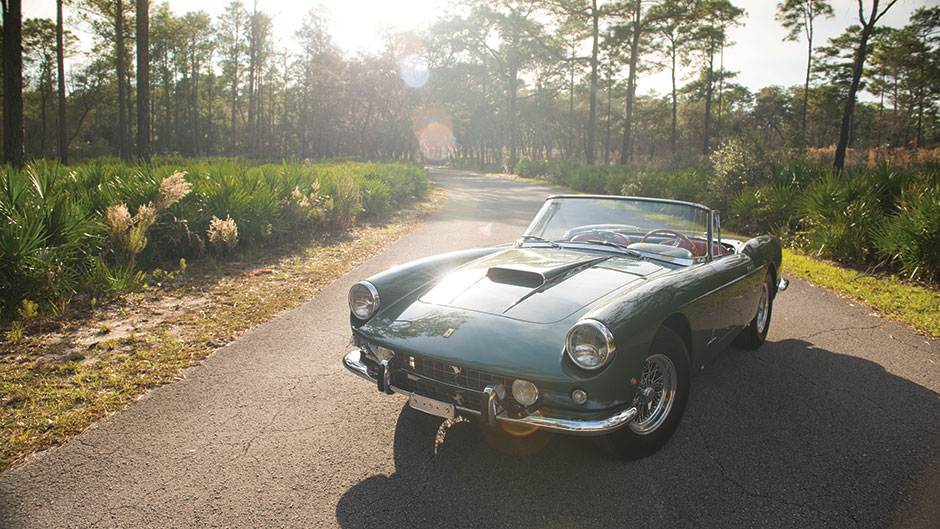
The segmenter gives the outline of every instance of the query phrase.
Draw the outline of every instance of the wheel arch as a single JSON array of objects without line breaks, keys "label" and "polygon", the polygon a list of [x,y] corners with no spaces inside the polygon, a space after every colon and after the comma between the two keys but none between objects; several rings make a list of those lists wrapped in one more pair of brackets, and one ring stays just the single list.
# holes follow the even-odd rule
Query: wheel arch
[{"label": "wheel arch", "polygon": [[692,359],[691,357],[693,353],[691,327],[686,317],[680,313],[673,313],[664,320],[660,327],[668,328],[679,336],[685,346],[689,362],[691,363]]},{"label": "wheel arch", "polygon": [[772,275],[773,291],[773,297],[775,297],[778,291],[778,286],[780,277],[777,272],[777,266],[772,262],[768,264],[768,272]]}]

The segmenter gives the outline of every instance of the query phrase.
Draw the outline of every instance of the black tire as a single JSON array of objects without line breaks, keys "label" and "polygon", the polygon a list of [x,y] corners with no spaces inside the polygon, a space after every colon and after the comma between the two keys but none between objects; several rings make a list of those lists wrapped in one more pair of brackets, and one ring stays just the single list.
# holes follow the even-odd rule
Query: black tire
[{"label": "black tire", "polygon": [[736,338],[734,344],[746,349],[758,349],[764,342],[768,333],[771,321],[774,295],[775,291],[774,286],[774,278],[772,272],[768,272],[764,282],[761,287],[761,296],[756,315],[748,325]]},{"label": "black tire", "polygon": [[[624,459],[639,459],[652,454],[661,448],[669,439],[679,424],[688,399],[691,373],[688,350],[682,339],[671,329],[663,327],[656,334],[647,357],[642,377],[637,386],[637,396],[634,402],[638,410],[638,415],[624,427],[605,436],[614,454]],[[650,384],[659,374],[663,382],[659,392],[656,384]],[[661,389],[672,387],[671,396]],[[643,391],[648,388],[652,390],[643,395]]]}]

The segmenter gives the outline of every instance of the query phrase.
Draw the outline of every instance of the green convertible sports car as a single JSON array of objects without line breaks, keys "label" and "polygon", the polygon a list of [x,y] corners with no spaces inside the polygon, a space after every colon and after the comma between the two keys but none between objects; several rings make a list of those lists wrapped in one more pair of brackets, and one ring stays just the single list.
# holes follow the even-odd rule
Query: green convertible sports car
[{"label": "green convertible sports car", "polygon": [[663,446],[677,426],[688,399],[691,373],[701,368],[732,342],[747,349],[761,346],[768,332],[775,295],[788,285],[780,276],[781,244],[767,235],[745,241],[721,237],[718,211],[693,203],[640,197],[567,195],[549,197],[525,232],[514,244],[442,254],[393,268],[354,285],[349,293],[354,350],[344,356],[344,367],[374,384],[381,393],[404,393],[413,408],[441,417],[478,416],[487,424],[517,431],[541,429],[574,434],[607,436],[615,452],[626,458],[644,457]]}]

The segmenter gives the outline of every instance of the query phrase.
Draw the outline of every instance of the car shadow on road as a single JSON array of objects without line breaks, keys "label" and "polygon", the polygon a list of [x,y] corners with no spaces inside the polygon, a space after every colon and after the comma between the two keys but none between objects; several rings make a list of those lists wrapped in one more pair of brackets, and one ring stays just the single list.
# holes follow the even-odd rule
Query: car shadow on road
[{"label": "car shadow on road", "polygon": [[487,434],[474,422],[445,422],[404,407],[398,420],[394,440],[395,474],[368,476],[347,491],[336,506],[337,522],[344,527],[433,526],[565,527],[606,526],[793,526],[932,527],[940,518],[940,394],[894,375],[876,363],[822,349],[803,340],[767,342],[758,352],[730,349],[693,380],[689,406],[676,434],[661,451],[640,461],[616,461],[593,439],[544,434],[523,438]]}]

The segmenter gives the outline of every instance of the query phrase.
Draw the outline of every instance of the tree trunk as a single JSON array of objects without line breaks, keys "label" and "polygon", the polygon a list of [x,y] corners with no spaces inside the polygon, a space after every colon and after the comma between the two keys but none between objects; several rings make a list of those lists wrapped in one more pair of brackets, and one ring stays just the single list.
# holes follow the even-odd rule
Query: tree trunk
[{"label": "tree trunk", "polygon": [[592,0],[592,46],[590,87],[589,102],[589,116],[586,152],[586,163],[593,166],[595,159],[595,134],[596,122],[597,76],[598,55],[599,43],[599,14],[597,4],[597,0]]},{"label": "tree trunk", "polygon": [[517,161],[517,118],[516,114],[517,92],[517,77],[518,71],[516,66],[510,66],[509,71],[509,108],[510,130],[510,140],[509,151],[508,172],[513,172]]},{"label": "tree trunk", "polygon": [[[840,130],[840,136],[835,155],[834,164],[834,168],[840,171],[844,169],[846,153],[848,147],[850,134],[851,124],[853,119],[855,100],[867,53],[867,43],[872,31],[872,26],[866,25],[863,27],[858,49],[856,54],[852,80],[850,86],[845,102]],[[877,9],[877,1],[875,5]]]},{"label": "tree trunk", "polygon": [[127,95],[124,32],[124,9],[123,0],[115,0],[115,7],[116,62],[118,89],[118,128],[117,135],[120,159],[124,161],[129,160]]},{"label": "tree trunk", "polygon": [[569,91],[569,112],[568,143],[568,158],[569,160],[573,159],[574,151],[574,50],[572,47],[572,54],[570,66]]},{"label": "tree trunk", "polygon": [[897,0],[891,0],[885,9],[878,13],[879,0],[874,0],[868,21],[864,21],[862,0],[858,0],[859,12],[859,18],[862,25],[862,31],[854,65],[852,81],[846,99],[840,131],[840,136],[835,155],[834,167],[841,172],[844,168],[846,152],[849,142],[851,125],[854,111],[855,99],[867,54],[867,44],[878,20],[895,4]]},{"label": "tree trunk", "polygon": [[709,153],[710,120],[713,77],[713,49],[708,49],[709,56],[706,79],[706,89],[705,110],[703,130],[703,149],[702,154],[707,157]]},{"label": "tree trunk", "polygon": [[136,28],[137,38],[136,42],[137,58],[137,157],[141,162],[149,163],[151,155],[150,90],[149,24],[149,0],[136,0]]},{"label": "tree trunk", "polygon": [[192,60],[192,104],[193,110],[192,127],[193,149],[194,155],[198,157],[200,155],[199,132],[198,122],[199,118],[198,80],[199,72],[199,66],[195,46],[195,38],[194,40]]},{"label": "tree trunk", "polygon": [[63,0],[57,0],[56,39],[57,71],[57,85],[58,113],[57,136],[57,150],[59,161],[63,164],[68,164],[68,150],[66,108],[65,81],[64,74],[64,54],[63,31]]},{"label": "tree trunk", "polygon": [[3,0],[3,28],[2,51],[3,79],[4,161],[16,168],[22,168],[25,160],[24,145],[22,84],[22,17],[20,0]]},{"label": "tree trunk", "polygon": [[716,139],[719,143],[721,139],[722,111],[723,109],[723,84],[725,73],[723,66],[723,47],[724,43],[722,42],[720,46],[720,62],[719,73],[718,108],[716,124]]},{"label": "tree trunk", "polygon": [[48,96],[46,90],[45,84],[41,76],[40,85],[40,113],[41,131],[40,136],[39,157],[45,157],[45,142],[47,134],[47,108]]},{"label": "tree trunk", "polygon": [[237,156],[237,103],[238,95],[237,91],[238,87],[238,19],[236,16],[235,25],[235,31],[233,43],[232,59],[233,69],[232,88],[231,119],[231,156]]},{"label": "tree trunk", "polygon": [[[927,77],[928,56],[920,56],[920,76],[918,90],[918,112],[916,124],[915,143],[914,148],[918,149],[922,146],[923,138],[923,118],[924,114]],[[927,47],[928,43],[923,44]]]},{"label": "tree trunk", "polygon": [[248,116],[246,128],[247,137],[248,151],[252,155],[256,155],[256,107],[257,103],[256,92],[256,81],[257,41],[257,9],[250,18],[248,39],[249,43],[249,61],[248,84]]},{"label": "tree trunk", "polygon": [[671,93],[672,101],[671,138],[671,154],[675,155],[677,144],[677,99],[676,76],[676,54],[674,49],[671,55],[672,64],[671,71]]},{"label": "tree trunk", "polygon": [[607,98],[606,121],[605,147],[604,150],[604,164],[609,166],[610,160],[611,123],[612,83],[612,67],[609,66],[607,78]]},{"label": "tree trunk", "polygon": [[629,70],[625,111],[624,133],[623,137],[622,150],[620,156],[620,164],[625,165],[629,159],[632,159],[632,123],[633,103],[635,94],[636,78],[636,71],[638,60],[638,54],[640,31],[640,26],[641,4],[640,0],[636,0],[634,12],[633,34],[631,39]]},{"label": "tree trunk", "polygon": [[[801,131],[805,137],[807,112],[808,104],[808,90],[811,74],[812,52],[812,32],[811,28],[808,32],[808,45],[807,64],[802,102],[801,121]],[[801,142],[801,151],[806,142],[804,137]]]},{"label": "tree trunk", "polygon": [[[209,74],[207,81],[207,94],[208,92],[207,101],[207,146],[206,151],[210,156],[215,154],[216,150],[215,151],[213,128],[213,112],[212,103],[214,99],[214,77],[216,76]],[[207,62],[211,65],[211,52]]]}]

